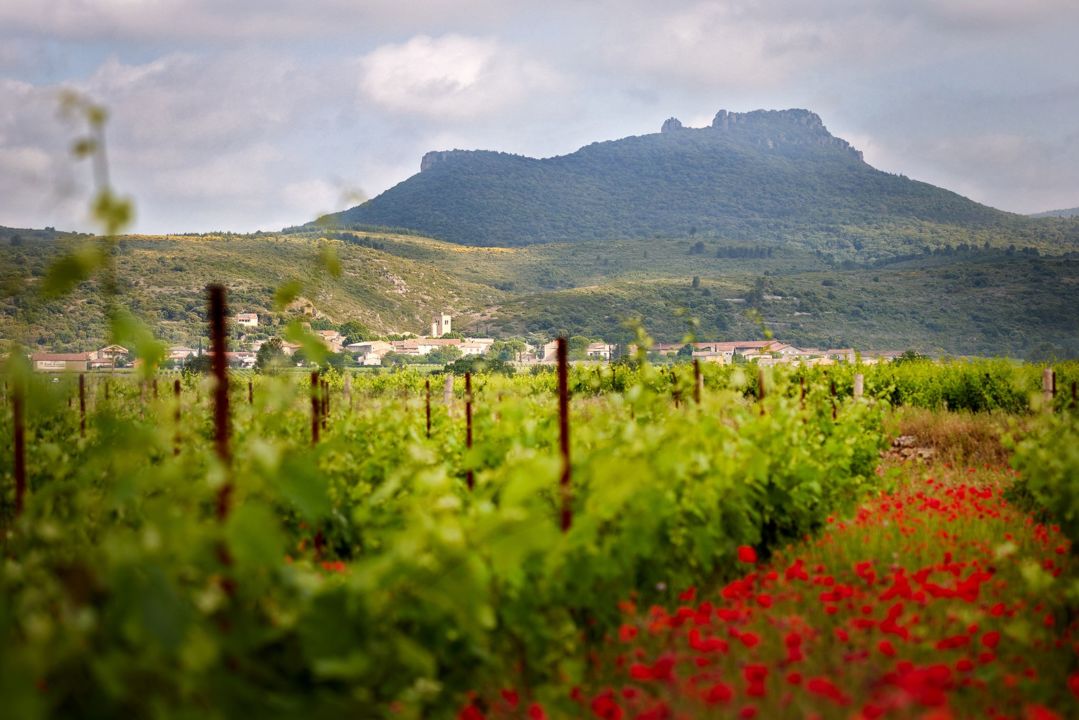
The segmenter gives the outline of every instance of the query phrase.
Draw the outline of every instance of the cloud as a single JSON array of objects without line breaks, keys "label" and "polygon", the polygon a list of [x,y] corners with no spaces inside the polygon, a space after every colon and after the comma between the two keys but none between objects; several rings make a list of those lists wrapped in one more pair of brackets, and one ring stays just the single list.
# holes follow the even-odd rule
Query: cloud
[{"label": "cloud", "polygon": [[433,149],[484,148],[541,156],[565,153],[593,141],[653,131],[672,113],[691,125],[705,125],[718,108],[807,107],[820,113],[831,130],[852,140],[875,166],[957,189],[987,203],[1018,210],[1079,204],[1074,71],[1079,55],[1074,39],[1079,2],[1060,0],[823,0],[817,2],[600,0],[551,0],[543,5],[507,0],[436,0],[408,5],[393,0],[52,0],[4,0],[0,2],[0,223],[87,228],[88,170],[69,156],[70,142],[81,130],[56,119],[58,90],[73,86],[109,106],[108,136],[114,183],[137,200],[140,230],[254,229],[294,224],[355,202],[340,195],[358,186],[373,195],[416,172],[422,152]]},{"label": "cloud", "polygon": [[[143,64],[125,64],[111,57],[84,81],[67,84],[108,108],[107,143],[113,182],[118,192],[134,195],[139,212],[136,229],[149,232],[182,229],[244,229],[300,223],[327,209],[325,193],[312,192],[328,170],[311,166],[308,155],[336,140],[319,135],[312,126],[325,120],[313,109],[327,104],[347,77],[347,72],[301,73],[291,60],[257,52],[239,52],[220,56],[169,55]],[[0,194],[0,225],[52,225],[89,230],[85,208],[91,193],[87,169],[70,155],[71,142],[86,129],[58,118],[60,86],[0,81]]]},{"label": "cloud", "polygon": [[5,0],[0,5],[0,26],[21,34],[83,41],[104,39],[143,42],[159,40],[192,40],[231,43],[237,40],[323,39],[340,36],[355,36],[359,33],[398,32],[421,25],[443,25],[456,22],[473,26],[484,21],[497,24],[512,8],[512,4],[490,0],[428,0],[410,5],[393,0],[306,0],[302,3],[283,0]]},{"label": "cloud", "polygon": [[522,54],[491,39],[448,35],[438,38],[420,35],[400,44],[383,45],[364,56],[359,62],[360,76],[359,87],[364,96],[381,107],[394,112],[460,119],[485,115],[518,105],[536,94],[557,91],[560,84],[557,74],[545,65],[525,58]]}]

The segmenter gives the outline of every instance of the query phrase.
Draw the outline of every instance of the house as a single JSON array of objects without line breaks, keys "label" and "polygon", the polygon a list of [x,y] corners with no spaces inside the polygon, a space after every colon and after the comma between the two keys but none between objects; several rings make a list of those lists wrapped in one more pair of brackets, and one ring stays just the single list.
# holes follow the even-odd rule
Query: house
[{"label": "house", "polygon": [[88,370],[95,354],[90,352],[81,353],[36,353],[31,356],[33,370],[41,372],[84,372]]},{"label": "house", "polygon": [[588,344],[586,351],[586,357],[609,361],[613,352],[614,346],[603,342],[597,342]]},{"label": "house", "polygon": [[366,355],[374,353],[382,355],[395,349],[391,343],[383,341],[374,340],[372,341],[367,341],[352,343],[344,347],[347,351],[356,355]]},{"label": "house", "polygon": [[225,355],[230,367],[246,369],[250,369],[255,367],[257,358],[257,354],[253,352],[240,351],[238,352],[226,352]]},{"label": "house", "polygon": [[719,364],[728,364],[732,362],[733,356],[733,351],[694,350],[692,354],[693,358],[702,362],[707,362]]},{"label": "house", "polygon": [[247,327],[258,327],[258,317],[257,313],[239,313],[236,317],[235,321],[239,325]]},{"label": "house", "polygon": [[824,352],[824,357],[835,361],[842,362],[852,363],[856,362],[856,355],[854,350],[850,348],[844,348],[842,349],[829,349]]},{"label": "house", "polygon": [[341,333],[335,330],[320,330],[315,332],[331,352],[340,352],[345,338]]},{"label": "house", "polygon": [[128,356],[129,352],[127,348],[121,345],[113,344],[100,349],[95,352],[95,360],[110,361],[114,365]]},{"label": "house", "polygon": [[431,337],[439,338],[452,332],[452,317],[448,314],[443,313],[433,316],[431,324]]},{"label": "house", "polygon": [[381,366],[384,354],[377,352],[369,352],[358,356],[357,357],[358,364],[362,366]]},{"label": "house", "polygon": [[281,347],[284,354],[291,357],[293,355],[302,348],[302,345],[296,343],[286,342],[282,342]]},{"label": "house", "polygon": [[538,361],[542,363],[553,363],[557,362],[557,351],[558,341],[554,340],[543,345],[538,354]]},{"label": "house", "polygon": [[181,346],[174,346],[169,348],[166,357],[167,361],[178,362],[182,362],[186,361],[188,357],[195,356],[198,351],[192,348]]},{"label": "house", "polygon": [[466,338],[466,340],[459,346],[463,355],[486,355],[494,343],[494,338]]}]

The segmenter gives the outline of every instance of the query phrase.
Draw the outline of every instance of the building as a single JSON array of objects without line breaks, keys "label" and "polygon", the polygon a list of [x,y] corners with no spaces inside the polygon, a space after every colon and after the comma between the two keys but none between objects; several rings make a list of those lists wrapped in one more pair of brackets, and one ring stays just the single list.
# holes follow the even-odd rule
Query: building
[{"label": "building", "polygon": [[226,352],[225,355],[230,367],[245,369],[250,369],[256,367],[257,354],[253,352],[240,351],[238,352]]},{"label": "building", "polygon": [[31,356],[33,370],[41,372],[84,372],[89,370],[91,361],[96,353],[84,352],[82,353],[36,353]]},{"label": "building", "polygon": [[494,343],[494,338],[468,338],[458,346],[463,355],[486,355]]},{"label": "building", "polygon": [[236,324],[247,327],[258,327],[258,317],[257,313],[239,313],[236,317]]},{"label": "building", "polygon": [[444,313],[433,316],[431,324],[431,337],[435,338],[439,338],[452,332],[452,317],[447,314]]},{"label": "building", "polygon": [[601,342],[597,342],[588,344],[586,351],[586,356],[595,359],[609,361],[612,355],[614,347],[613,345]]},{"label": "building", "polygon": [[831,360],[841,362],[852,363],[852,364],[856,362],[856,355],[854,350],[850,348],[845,348],[841,349],[829,349],[824,352],[824,356]]},{"label": "building", "polygon": [[95,352],[93,360],[104,361],[108,361],[114,366],[128,357],[129,353],[127,348],[119,345],[113,344],[100,349]]},{"label": "building", "polygon": [[393,345],[388,342],[376,340],[367,341],[352,343],[345,347],[346,350],[356,355],[366,355],[372,353],[384,354],[393,350]]},{"label": "building", "polygon": [[166,357],[169,361],[182,363],[192,356],[196,355],[198,351],[192,348],[181,346],[173,346],[168,349],[168,352]]},{"label": "building", "polygon": [[331,352],[340,352],[345,338],[341,333],[335,330],[320,330],[315,332]]}]

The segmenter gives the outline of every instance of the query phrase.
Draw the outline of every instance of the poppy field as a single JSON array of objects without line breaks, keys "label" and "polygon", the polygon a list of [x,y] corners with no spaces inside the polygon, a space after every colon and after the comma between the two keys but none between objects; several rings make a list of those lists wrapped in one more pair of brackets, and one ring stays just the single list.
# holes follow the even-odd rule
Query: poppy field
[{"label": "poppy field", "polygon": [[[141,376],[49,377],[27,373],[15,361],[8,369],[1,437],[3,564],[0,568],[0,695],[16,717],[198,717],[572,718],[816,717],[825,718],[1072,717],[1079,711],[1071,493],[1075,455],[1061,450],[1077,432],[1066,394],[1039,408],[1036,368],[998,363],[918,364],[911,368],[758,369],[752,366],[585,366],[513,377],[479,375],[451,380],[406,371],[379,375],[322,375]],[[904,404],[938,405],[987,404],[1010,429],[1011,467],[909,462],[891,456],[888,418]],[[850,391],[855,371],[865,373],[865,395]]]}]

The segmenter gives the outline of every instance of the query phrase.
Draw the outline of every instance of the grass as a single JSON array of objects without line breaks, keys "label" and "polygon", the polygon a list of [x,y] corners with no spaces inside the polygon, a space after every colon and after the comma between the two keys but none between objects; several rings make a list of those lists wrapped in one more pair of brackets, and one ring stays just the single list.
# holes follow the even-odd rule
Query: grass
[{"label": "grass", "polygon": [[916,447],[932,449],[935,460],[955,467],[966,466],[1006,466],[1010,455],[1000,440],[1003,433],[1020,421],[1016,416],[1006,414],[936,411],[913,407],[899,407],[889,416],[886,427],[892,436],[913,436],[916,440]]}]

